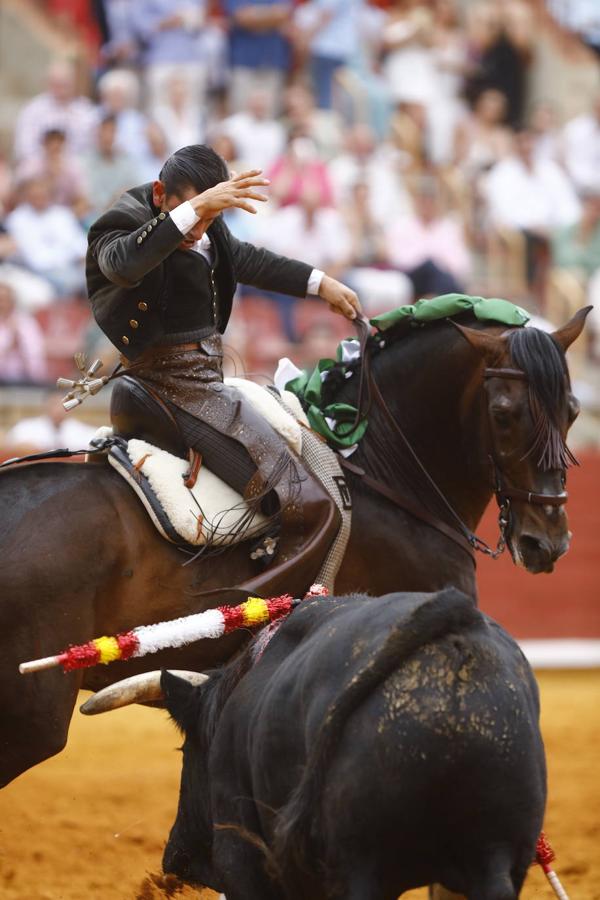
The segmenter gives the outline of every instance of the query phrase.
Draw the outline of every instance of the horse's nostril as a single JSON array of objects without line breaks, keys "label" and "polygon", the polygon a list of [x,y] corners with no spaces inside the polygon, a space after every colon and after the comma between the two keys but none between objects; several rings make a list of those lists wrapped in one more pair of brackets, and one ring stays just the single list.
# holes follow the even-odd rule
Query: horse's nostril
[{"label": "horse's nostril", "polygon": [[543,544],[542,540],[531,535],[526,534],[521,536],[519,542],[520,548],[523,552],[532,551],[538,552],[546,549]]},{"label": "horse's nostril", "polygon": [[526,563],[535,560],[543,565],[550,562],[554,558],[552,545],[544,537],[537,537],[531,534],[522,534],[519,540],[519,549]]},{"label": "horse's nostril", "polygon": [[552,571],[554,563],[558,556],[558,553],[554,553],[552,547],[549,542],[542,537],[537,537],[530,534],[522,534],[518,542],[519,551],[525,566],[530,572],[548,572]]}]

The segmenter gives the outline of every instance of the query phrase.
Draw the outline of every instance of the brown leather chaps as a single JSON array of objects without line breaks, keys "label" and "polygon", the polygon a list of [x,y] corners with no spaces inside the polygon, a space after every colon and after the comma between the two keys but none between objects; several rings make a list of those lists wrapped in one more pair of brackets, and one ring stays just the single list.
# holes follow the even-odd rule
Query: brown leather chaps
[{"label": "brown leather chaps", "polygon": [[221,335],[215,334],[190,344],[151,348],[133,363],[123,359],[125,374],[139,382],[164,403],[171,412],[186,446],[198,451],[203,457],[203,464],[251,501],[274,491],[279,501],[281,532],[278,550],[274,561],[264,572],[255,589],[262,587],[265,595],[272,588],[278,590],[304,590],[315,576],[337,532],[340,517],[334,503],[318,481],[267,422],[257,414],[237,389],[223,383]]}]

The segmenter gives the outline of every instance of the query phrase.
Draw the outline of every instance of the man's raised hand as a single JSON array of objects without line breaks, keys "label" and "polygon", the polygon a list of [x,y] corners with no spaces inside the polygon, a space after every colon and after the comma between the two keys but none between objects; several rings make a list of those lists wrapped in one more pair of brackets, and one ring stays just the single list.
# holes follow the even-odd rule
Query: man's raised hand
[{"label": "man's raised hand", "polygon": [[254,214],[256,213],[256,208],[248,201],[252,200],[262,202],[268,201],[268,197],[258,191],[257,188],[270,185],[269,180],[264,177],[261,169],[256,169],[238,174],[232,174],[229,180],[222,182],[194,197],[190,201],[196,213],[201,220],[212,220],[222,211],[229,208],[239,208]]}]

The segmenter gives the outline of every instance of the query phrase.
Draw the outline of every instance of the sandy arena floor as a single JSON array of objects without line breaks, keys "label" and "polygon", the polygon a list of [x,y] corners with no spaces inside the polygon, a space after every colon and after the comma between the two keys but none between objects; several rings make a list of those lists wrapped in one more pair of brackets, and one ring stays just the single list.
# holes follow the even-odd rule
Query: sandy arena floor
[{"label": "sandy arena floor", "polygon": [[[0,899],[5,900],[157,900],[165,897],[217,899],[211,891],[199,892],[188,889],[175,894],[159,875],[162,849],[176,810],[180,757],[175,751],[179,738],[164,713],[140,708],[131,708],[93,719],[75,715],[68,750],[26,774],[0,793]],[[572,900],[600,900],[600,780],[598,776],[598,748],[600,744],[600,671],[581,673],[547,673],[541,675],[543,722],[549,764],[550,798],[546,828],[558,855],[556,868]],[[522,896],[526,900],[550,900],[553,895],[538,867],[533,868]],[[403,895],[409,900],[424,900],[425,890]]]}]

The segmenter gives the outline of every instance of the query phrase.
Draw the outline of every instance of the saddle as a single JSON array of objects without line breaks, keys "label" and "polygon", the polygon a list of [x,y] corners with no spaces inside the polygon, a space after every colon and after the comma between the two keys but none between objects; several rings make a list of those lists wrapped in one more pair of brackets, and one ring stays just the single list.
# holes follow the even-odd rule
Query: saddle
[{"label": "saddle", "polygon": [[[196,460],[192,459],[169,407],[146,386],[126,374],[114,382],[111,407],[114,436],[109,441],[108,461],[132,486],[162,536],[181,547],[193,550],[208,544],[219,545],[252,540],[250,556],[269,566],[275,554],[278,536],[271,520]],[[285,440],[293,453],[298,455],[324,487],[341,514],[341,528],[337,529],[325,560],[321,559],[322,580],[332,584],[349,537],[350,517],[347,491],[336,455],[309,429],[307,419],[297,398],[284,390],[282,398],[276,389],[263,388],[252,382],[237,378],[226,380],[243,394],[246,400]],[[190,470],[197,469],[194,485],[189,484]]]},{"label": "saddle", "polygon": [[[196,546],[210,543],[227,544],[256,537],[269,527],[269,520],[258,509],[253,510],[241,495],[204,466],[199,453],[187,447],[176,420],[168,406],[147,386],[126,375],[116,380],[111,400],[112,435],[109,462],[128,481],[140,498],[162,536],[175,543]],[[272,394],[255,384],[241,379],[228,379],[228,383],[238,388],[250,402],[286,441],[293,451],[301,456],[302,440],[299,422],[281,407]],[[299,403],[295,397],[297,417],[306,421]]]}]

